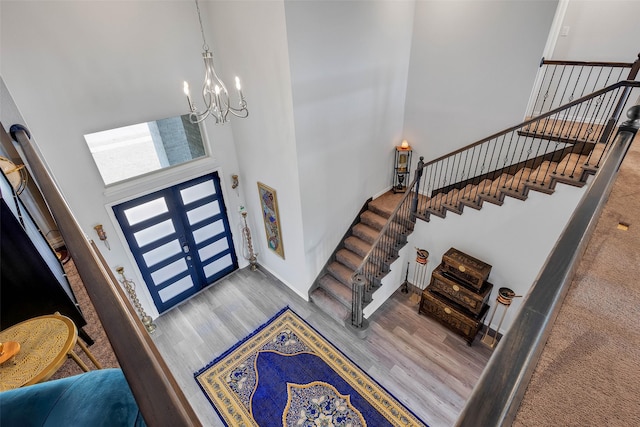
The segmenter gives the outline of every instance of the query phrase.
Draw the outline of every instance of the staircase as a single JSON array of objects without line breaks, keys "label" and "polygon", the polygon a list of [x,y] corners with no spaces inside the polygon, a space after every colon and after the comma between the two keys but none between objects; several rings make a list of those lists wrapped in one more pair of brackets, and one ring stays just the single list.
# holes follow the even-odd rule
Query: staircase
[{"label": "staircase", "polygon": [[[356,331],[366,330],[366,322],[363,318],[363,311],[398,256],[398,251],[404,246],[417,218],[429,221],[432,215],[445,219],[447,212],[462,214],[465,207],[480,209],[486,201],[501,206],[506,196],[526,200],[530,190],[552,195],[558,182],[579,187],[585,186],[589,176],[595,174],[605,158],[613,140],[613,135],[633,91],[638,91],[640,82],[632,80],[640,69],[640,59],[633,64],[628,80],[618,82],[576,99],[571,96],[569,102],[446,155],[425,163],[421,157],[407,194],[388,193],[368,203],[320,273],[310,292],[310,300],[338,322],[348,325]],[[362,279],[353,284],[355,277]],[[547,94],[539,98],[545,101]]]},{"label": "staircase", "polygon": [[[529,190],[552,194],[558,182],[579,187],[584,186],[589,176],[595,174],[604,154],[605,144],[588,144],[586,153],[567,153],[560,161],[538,160],[539,165],[532,167],[524,167],[512,174],[504,172],[493,179],[485,179],[475,184],[467,184],[461,189],[440,192],[431,198],[423,196],[419,197],[417,217],[429,222],[431,214],[444,219],[447,212],[462,214],[465,206],[480,210],[484,202],[502,205],[506,196],[526,201]],[[350,320],[352,305],[352,288],[351,281],[354,273],[361,263],[403,195],[387,192],[378,198],[368,202],[366,210],[359,215],[359,221],[350,229],[316,283],[316,287],[310,294],[310,300],[332,318],[342,324]],[[406,239],[400,239],[392,251],[386,252],[385,267],[377,276],[377,282],[373,287],[374,291],[380,284],[380,280],[389,272],[390,265],[397,259],[398,252],[406,243]],[[410,226],[403,235],[408,236],[412,230]]]},{"label": "staircase", "polygon": [[[359,216],[357,222],[352,226],[317,280],[315,289],[310,293],[310,300],[331,317],[342,324],[349,321],[352,308],[352,276],[372,248],[373,244],[379,236],[388,219],[404,195],[389,192],[367,203],[366,208]],[[411,231],[412,227],[407,227],[395,243],[383,256],[383,267],[376,276],[377,282],[372,285],[375,290],[380,284],[380,280],[388,273],[390,264],[397,258],[398,252],[406,243],[406,237]]]},{"label": "staircase", "polygon": [[587,144],[587,149],[576,153],[568,152],[558,161],[540,159],[531,162],[532,166],[525,166],[513,173],[505,172],[492,179],[486,178],[476,184],[470,183],[459,189],[455,188],[447,192],[441,192],[421,203],[422,209],[418,208],[418,217],[429,222],[431,214],[445,219],[447,211],[462,215],[465,206],[475,209],[480,209],[485,201],[498,205],[502,205],[505,197],[509,196],[521,200],[526,200],[530,189],[547,194],[552,194],[558,182],[578,187],[584,186],[589,176],[596,173],[605,153],[606,144]]}]

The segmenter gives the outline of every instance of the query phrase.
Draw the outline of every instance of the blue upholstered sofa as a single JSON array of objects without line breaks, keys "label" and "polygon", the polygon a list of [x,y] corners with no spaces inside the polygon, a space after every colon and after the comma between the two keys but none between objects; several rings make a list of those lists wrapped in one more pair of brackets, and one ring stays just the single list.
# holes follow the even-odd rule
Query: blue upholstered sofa
[{"label": "blue upholstered sofa", "polygon": [[29,427],[33,426],[52,427],[83,427],[88,426],[95,427],[146,426],[141,414],[123,374],[120,369],[104,369],[92,371],[71,377],[54,380],[0,393],[0,427]]}]

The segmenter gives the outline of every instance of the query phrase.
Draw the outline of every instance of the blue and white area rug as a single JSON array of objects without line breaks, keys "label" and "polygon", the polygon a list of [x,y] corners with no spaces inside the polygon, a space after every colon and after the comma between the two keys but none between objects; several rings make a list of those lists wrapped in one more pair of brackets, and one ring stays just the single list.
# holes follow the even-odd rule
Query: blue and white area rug
[{"label": "blue and white area rug", "polygon": [[195,379],[225,423],[232,426],[352,426],[427,426],[418,418],[289,308],[285,308],[266,323],[204,368],[195,374]]}]

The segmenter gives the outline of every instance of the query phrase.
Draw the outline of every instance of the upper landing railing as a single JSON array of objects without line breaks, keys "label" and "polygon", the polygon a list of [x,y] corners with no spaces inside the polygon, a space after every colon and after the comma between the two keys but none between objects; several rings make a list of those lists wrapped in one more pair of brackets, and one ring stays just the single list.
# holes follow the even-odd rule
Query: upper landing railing
[{"label": "upper landing railing", "polygon": [[616,62],[597,62],[549,60],[543,58],[540,63],[540,67],[535,85],[538,89],[531,98],[526,117],[528,118],[540,115],[571,102],[576,99],[623,80],[636,80],[640,65],[639,59],[632,63]]},{"label": "upper landing railing", "polygon": [[[427,219],[431,214],[444,217],[446,210],[459,212],[461,205],[478,206],[480,198],[500,204],[505,194],[523,199],[523,183],[544,191],[543,184],[553,176],[557,179],[578,179],[577,175],[585,166],[597,171],[609,146],[613,131],[634,89],[640,87],[640,81],[622,81],[607,87],[469,145],[444,156],[425,163],[421,161],[417,173],[420,179],[415,195],[417,206],[416,216]],[[564,161],[571,154],[588,154],[586,165]]]}]

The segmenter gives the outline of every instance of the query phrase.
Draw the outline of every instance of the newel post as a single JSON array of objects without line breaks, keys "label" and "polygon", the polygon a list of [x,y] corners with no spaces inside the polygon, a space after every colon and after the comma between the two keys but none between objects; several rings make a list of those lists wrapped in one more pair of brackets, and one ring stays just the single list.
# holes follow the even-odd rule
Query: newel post
[{"label": "newel post", "polygon": [[619,132],[625,131],[630,132],[635,136],[640,128],[640,98],[638,104],[633,106],[627,110],[627,114],[628,120],[622,123],[619,128]]},{"label": "newel post", "polygon": [[362,274],[357,274],[352,277],[352,308],[351,321],[346,323],[347,328],[349,329],[360,338],[365,338],[368,333],[369,322],[365,319],[363,314],[364,304],[364,298],[366,290],[366,280]]},{"label": "newel post", "polygon": [[[632,89],[628,86],[626,86],[621,94],[612,116],[608,121],[600,137],[599,142],[602,143],[606,143],[613,132],[615,124],[618,120],[627,101]],[[632,65],[631,69],[627,78],[627,80],[635,80],[640,70],[640,54],[639,52],[638,57]]]},{"label": "newel post", "polygon": [[640,54],[639,52],[638,57],[632,65],[627,80],[635,80],[639,71],[640,71]]},{"label": "newel post", "polygon": [[415,219],[417,212],[417,207],[418,203],[419,193],[420,180],[422,176],[424,167],[424,156],[420,156],[416,171],[416,178],[417,176],[415,190],[412,201],[411,208],[412,219],[416,220]]}]

